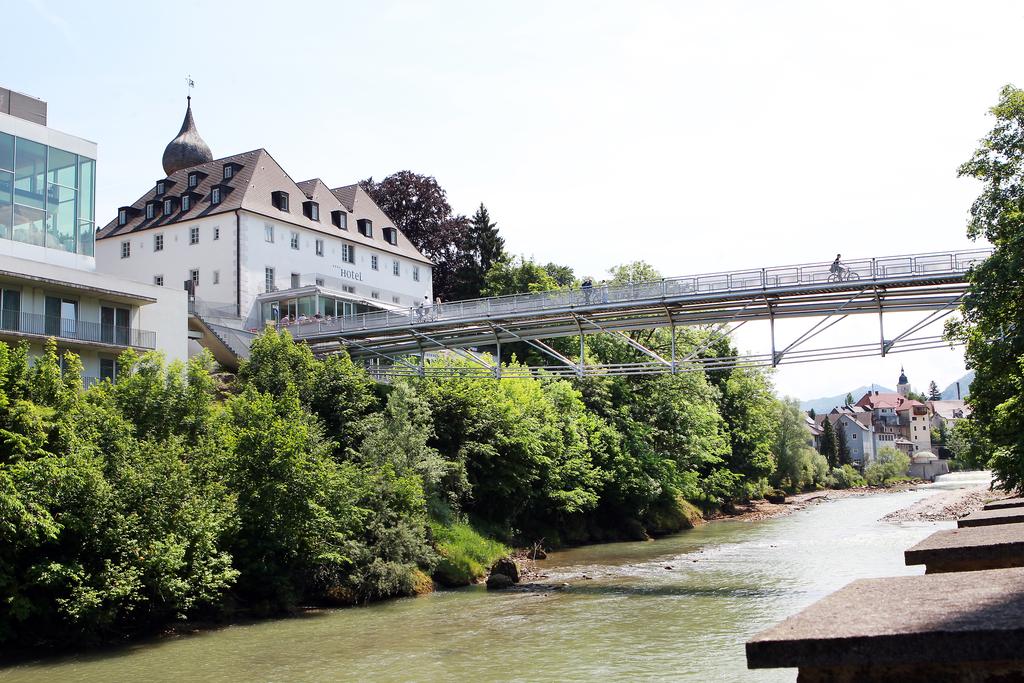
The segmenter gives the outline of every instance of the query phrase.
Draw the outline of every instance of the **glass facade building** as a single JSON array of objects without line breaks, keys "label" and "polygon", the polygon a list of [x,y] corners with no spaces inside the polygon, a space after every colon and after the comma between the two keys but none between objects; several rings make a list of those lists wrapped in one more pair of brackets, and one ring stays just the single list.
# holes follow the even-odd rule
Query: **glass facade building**
[{"label": "glass facade building", "polygon": [[0,131],[0,238],[88,256],[94,256],[95,240],[95,195],[96,161],[90,158]]}]

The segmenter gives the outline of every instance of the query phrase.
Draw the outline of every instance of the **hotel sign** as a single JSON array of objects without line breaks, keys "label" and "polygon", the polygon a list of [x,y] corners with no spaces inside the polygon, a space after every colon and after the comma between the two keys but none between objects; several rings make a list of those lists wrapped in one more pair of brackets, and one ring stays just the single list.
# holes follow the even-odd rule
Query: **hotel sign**
[{"label": "hotel sign", "polygon": [[342,268],[341,266],[335,265],[333,267],[340,277],[356,281],[363,281],[363,274],[361,271]]}]

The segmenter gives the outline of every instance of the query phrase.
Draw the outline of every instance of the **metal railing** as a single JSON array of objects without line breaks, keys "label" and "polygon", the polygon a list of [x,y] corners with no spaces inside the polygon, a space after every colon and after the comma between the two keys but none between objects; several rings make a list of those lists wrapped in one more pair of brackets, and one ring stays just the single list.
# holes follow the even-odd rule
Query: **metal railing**
[{"label": "metal railing", "polygon": [[211,302],[202,300],[198,298],[191,298],[188,302],[188,310],[189,314],[196,315],[207,318],[239,318],[237,304],[224,302]]},{"label": "metal railing", "polygon": [[108,344],[118,346],[152,349],[156,348],[156,333],[151,331],[68,318],[64,318],[31,313],[4,311],[0,314],[0,331],[11,333],[45,336],[65,340]]},{"label": "metal railing", "polygon": [[992,254],[990,249],[971,250],[870,258],[844,261],[842,275],[833,274],[831,261],[677,277],[614,286],[606,285],[458,301],[396,311],[365,313],[325,320],[312,319],[291,328],[296,338],[334,332],[369,331],[427,323],[480,319],[496,316],[609,305],[617,305],[643,301],[706,296],[712,294],[771,290],[813,285],[847,288],[861,281],[880,282],[904,280],[913,277],[935,277],[943,275],[961,275]]}]

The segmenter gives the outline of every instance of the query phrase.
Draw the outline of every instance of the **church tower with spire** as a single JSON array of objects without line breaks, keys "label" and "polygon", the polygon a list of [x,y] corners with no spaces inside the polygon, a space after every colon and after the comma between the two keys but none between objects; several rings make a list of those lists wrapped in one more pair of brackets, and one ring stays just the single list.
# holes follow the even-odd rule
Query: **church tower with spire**
[{"label": "church tower with spire", "polygon": [[195,125],[191,108],[191,96],[187,96],[188,103],[184,119],[179,133],[165,148],[162,159],[162,163],[165,174],[169,176],[176,171],[212,161],[213,156],[209,147],[199,134]]},{"label": "church tower with spire", "polygon": [[904,371],[904,369],[901,365],[901,374],[900,374],[897,386],[897,393],[903,397],[907,397],[910,389],[909,381]]}]

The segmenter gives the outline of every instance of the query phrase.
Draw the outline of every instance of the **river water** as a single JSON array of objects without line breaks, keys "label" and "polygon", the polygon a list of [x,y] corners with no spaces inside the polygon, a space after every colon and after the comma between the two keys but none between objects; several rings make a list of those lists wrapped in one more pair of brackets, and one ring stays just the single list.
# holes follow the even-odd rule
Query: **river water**
[{"label": "river water", "polygon": [[540,565],[548,583],[569,583],[568,589],[554,591],[488,593],[478,586],[360,608],[329,610],[307,616],[238,626],[87,655],[29,663],[0,670],[0,681],[293,681],[591,681],[596,680],[795,681],[795,670],[747,671],[743,643],[754,634],[857,578],[923,573],[923,568],[903,565],[903,550],[938,529],[956,526],[951,522],[880,523],[879,518],[947,488],[973,482],[956,475],[945,484],[910,492],[853,497],[818,505],[782,518],[757,522],[723,521],[653,542],[590,546],[554,553]]}]

